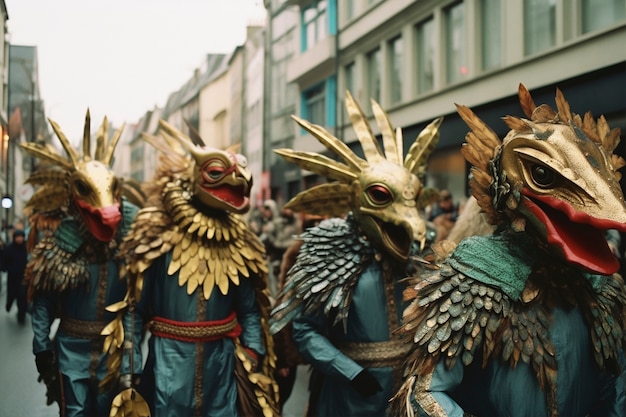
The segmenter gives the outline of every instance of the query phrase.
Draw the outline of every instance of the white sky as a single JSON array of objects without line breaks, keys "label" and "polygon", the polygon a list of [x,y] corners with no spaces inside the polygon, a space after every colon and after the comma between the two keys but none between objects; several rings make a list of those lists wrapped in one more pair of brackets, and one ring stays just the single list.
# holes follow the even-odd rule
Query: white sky
[{"label": "white sky", "polygon": [[169,95],[180,88],[192,75],[207,53],[229,53],[245,41],[246,25],[264,18],[263,0],[5,0],[9,17],[7,24],[11,44],[38,46],[40,92],[45,104],[46,115],[57,122],[68,137],[74,142],[81,138],[85,113],[90,108],[93,131],[99,126],[105,115],[118,128],[123,122],[133,123],[154,106],[164,106]]}]

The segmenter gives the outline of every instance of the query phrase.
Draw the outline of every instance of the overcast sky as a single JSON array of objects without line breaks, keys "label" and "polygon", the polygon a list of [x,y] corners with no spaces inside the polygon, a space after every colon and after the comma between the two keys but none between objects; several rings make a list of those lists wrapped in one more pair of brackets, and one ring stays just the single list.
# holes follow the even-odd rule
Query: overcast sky
[{"label": "overcast sky", "polygon": [[164,106],[169,94],[179,89],[192,75],[207,53],[229,53],[244,42],[247,24],[264,18],[263,0],[5,0],[9,17],[7,24],[11,44],[34,46],[38,49],[40,86],[47,116],[55,120],[75,144],[81,136],[86,108],[90,109],[93,130],[97,129],[105,115],[118,127],[124,122],[133,123],[154,106]]}]

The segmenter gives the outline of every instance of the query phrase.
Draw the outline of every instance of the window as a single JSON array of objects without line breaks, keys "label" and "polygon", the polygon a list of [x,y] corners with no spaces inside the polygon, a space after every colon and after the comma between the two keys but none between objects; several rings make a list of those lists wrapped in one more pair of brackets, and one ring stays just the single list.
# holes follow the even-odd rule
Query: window
[{"label": "window", "polygon": [[349,91],[350,91],[350,93],[354,94],[354,79],[355,63],[353,62],[349,64],[348,64],[344,67],[344,71],[345,89]]},{"label": "window", "polygon": [[346,8],[345,10],[346,14],[346,21],[351,21],[355,16],[355,0],[345,0]]},{"label": "window", "polygon": [[369,96],[374,100],[380,103],[381,77],[381,64],[380,49],[378,48],[368,54],[366,58],[367,64],[367,84]]},{"label": "window", "polygon": [[313,2],[302,10],[303,42],[303,51],[311,48],[326,36],[328,24],[327,25],[326,0],[319,0]]},{"label": "window", "polygon": [[325,91],[324,84],[320,84],[305,91],[303,94],[305,118],[311,123],[324,126],[326,124],[325,115],[325,100],[326,96]]},{"label": "window", "polygon": [[501,0],[480,0],[480,12],[481,22],[480,26],[481,44],[481,65],[483,70],[498,68],[501,64],[502,37],[501,26]]},{"label": "window", "polygon": [[401,102],[402,98],[402,58],[403,52],[402,37],[397,37],[389,42],[390,66],[390,71],[391,103],[395,104]]},{"label": "window", "polygon": [[582,0],[582,32],[586,33],[606,27],[622,19],[626,18],[625,4],[624,0]]},{"label": "window", "polygon": [[435,49],[434,24],[432,18],[417,25],[417,85],[418,93],[421,94],[433,90],[434,86],[434,57]]},{"label": "window", "polygon": [[446,48],[446,78],[448,83],[452,83],[460,81],[468,75],[467,58],[466,37],[464,19],[464,3],[458,3],[444,11],[445,20]]},{"label": "window", "polygon": [[530,55],[547,49],[555,45],[556,41],[556,0],[525,0],[523,9],[524,17],[524,49],[525,55]]}]

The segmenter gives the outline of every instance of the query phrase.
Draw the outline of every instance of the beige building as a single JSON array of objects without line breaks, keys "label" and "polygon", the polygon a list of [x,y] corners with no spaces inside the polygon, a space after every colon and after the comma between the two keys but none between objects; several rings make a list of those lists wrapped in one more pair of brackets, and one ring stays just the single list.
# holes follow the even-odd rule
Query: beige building
[{"label": "beige building", "polygon": [[[430,160],[427,183],[438,188],[451,188],[457,200],[467,196],[467,167],[458,150],[468,129],[455,113],[455,102],[469,106],[501,135],[508,129],[499,118],[507,114],[521,115],[516,94],[519,83],[524,83],[530,90],[536,102],[553,104],[556,87],[563,91],[575,112],[606,116],[610,124],[626,132],[626,47],[626,0],[466,0],[462,1],[362,0],[284,0],[265,1],[270,15],[269,25],[279,26],[285,19],[283,15],[297,10],[293,37],[299,42],[298,49],[286,65],[286,82],[297,89],[295,113],[327,128],[359,152],[352,129],[346,122],[342,101],[344,90],[351,90],[366,111],[370,112],[369,99],[374,98],[387,110],[393,125],[403,127],[406,148],[428,121],[444,115],[440,143]],[[292,125],[296,148],[322,151],[314,139]],[[293,185],[274,183],[274,177],[285,178],[283,167],[278,163],[271,165],[273,192],[293,195]],[[270,81],[278,78],[284,64],[272,61],[268,64]],[[317,181],[302,173],[301,186]]]}]

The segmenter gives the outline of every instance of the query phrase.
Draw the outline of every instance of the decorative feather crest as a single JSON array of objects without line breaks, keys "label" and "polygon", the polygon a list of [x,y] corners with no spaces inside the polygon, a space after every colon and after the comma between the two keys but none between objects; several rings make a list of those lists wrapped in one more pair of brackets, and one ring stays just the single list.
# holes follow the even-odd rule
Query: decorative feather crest
[{"label": "decorative feather crest", "polygon": [[90,113],[87,109],[85,120],[81,154],[73,147],[67,137],[56,122],[49,119],[51,126],[67,154],[66,158],[59,154],[53,147],[31,142],[20,143],[20,147],[32,155],[47,163],[31,176],[27,181],[32,184],[39,187],[26,205],[27,214],[31,214],[35,211],[39,213],[53,213],[67,210],[70,199],[70,192],[68,182],[69,176],[74,172],[81,169],[85,163],[96,160],[111,168],[113,161],[113,154],[122,133],[124,126],[120,127],[109,140],[107,118],[105,117],[96,135],[96,149],[92,158],[90,142]]},{"label": "decorative feather crest", "polygon": [[[394,130],[386,114],[377,102],[372,100],[373,113],[381,132],[384,151],[380,147],[363,111],[350,93],[346,91],[346,107],[358,139],[362,147],[365,159],[360,158],[344,143],[321,127],[295,116],[291,116],[300,126],[311,134],[329,150],[341,158],[343,163],[317,153],[296,151],[289,149],[278,149],[274,151],[290,162],[296,164],[302,168],[339,182],[331,186],[327,184],[318,185],[302,192],[286,205],[295,211],[321,215],[339,216],[346,213],[352,205],[352,194],[350,185],[359,178],[363,171],[374,165],[389,162],[402,167],[402,152],[403,146],[401,129]],[[424,171],[427,158],[436,145],[439,137],[438,128],[443,118],[438,118],[427,126],[420,134],[404,159],[403,166],[412,173],[419,176]]]},{"label": "decorative feather crest", "polygon": [[[619,143],[620,130],[616,128],[611,130],[603,115],[596,121],[588,112],[582,119],[578,114],[572,113],[569,104],[560,90],[556,90],[556,111],[546,104],[536,105],[527,89],[523,84],[519,84],[518,95],[520,104],[524,113],[529,119],[512,116],[503,117],[504,122],[513,132],[534,134],[538,123],[549,123],[573,126],[579,129],[591,140],[599,144],[610,162],[615,176],[619,181],[621,174],[616,171],[626,165],[626,160],[612,153]],[[497,196],[493,194],[498,192],[493,170],[493,163],[501,148],[502,142],[491,128],[487,125],[467,107],[456,104],[457,110],[459,114],[471,130],[466,134],[466,141],[460,150],[468,162],[472,165],[470,177],[470,185],[473,195],[482,209],[487,215],[491,224],[501,223],[503,219],[494,207]]]}]

